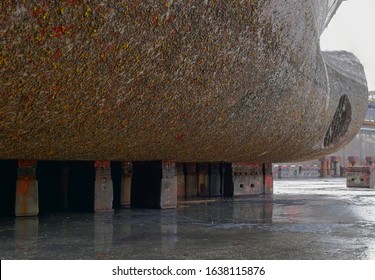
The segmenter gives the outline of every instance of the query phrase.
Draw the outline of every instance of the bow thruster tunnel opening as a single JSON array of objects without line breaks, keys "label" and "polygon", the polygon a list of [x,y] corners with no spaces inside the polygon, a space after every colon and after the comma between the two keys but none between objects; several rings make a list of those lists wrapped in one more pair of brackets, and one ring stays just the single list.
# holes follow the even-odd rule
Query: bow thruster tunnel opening
[{"label": "bow thruster tunnel opening", "polygon": [[324,140],[324,146],[327,147],[335,144],[339,142],[342,137],[344,136],[348,129],[351,122],[352,111],[351,106],[349,99],[346,94],[341,97],[337,108],[332,121],[326,133]]}]

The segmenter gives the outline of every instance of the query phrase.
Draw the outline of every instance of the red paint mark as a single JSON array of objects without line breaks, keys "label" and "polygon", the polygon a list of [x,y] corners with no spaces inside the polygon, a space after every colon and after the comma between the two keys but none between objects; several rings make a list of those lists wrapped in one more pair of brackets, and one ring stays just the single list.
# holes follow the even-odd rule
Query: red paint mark
[{"label": "red paint mark", "polygon": [[175,17],[171,15],[169,15],[166,20],[166,23],[169,24],[170,24],[174,21]]},{"label": "red paint mark", "polygon": [[155,15],[151,17],[151,23],[155,26],[157,26],[159,22],[159,17],[156,15]]},{"label": "red paint mark", "polygon": [[98,4],[94,6],[93,9],[93,13],[104,13],[105,11],[104,5],[100,4]]},{"label": "red paint mark", "polygon": [[53,59],[60,59],[62,56],[62,51],[59,49],[57,49],[52,56]]},{"label": "red paint mark", "polygon": [[56,38],[59,38],[63,36],[67,33],[72,29],[72,25],[67,26],[59,25],[57,26],[56,26],[52,28],[53,32],[52,36]]},{"label": "red paint mark", "polygon": [[28,205],[28,203],[27,198],[30,186],[30,178],[26,176],[24,177],[19,177],[18,180],[18,186],[16,191],[16,195],[22,197],[22,204],[21,208],[22,213],[27,213]]},{"label": "red paint mark", "polygon": [[27,194],[29,190],[30,182],[30,178],[28,177],[22,177],[18,178],[18,185],[17,192],[16,190],[17,195],[23,195],[23,196],[27,195]]},{"label": "red paint mark", "polygon": [[272,175],[266,175],[265,178],[265,188],[267,192],[271,192],[273,188],[273,179]]},{"label": "red paint mark", "polygon": [[53,27],[53,32],[52,36],[56,38],[59,38],[63,36],[67,31],[67,29],[63,26],[55,26],[57,27]]},{"label": "red paint mark", "polygon": [[96,168],[99,167],[108,167],[109,169],[110,165],[110,161],[95,161],[95,164],[94,164]]},{"label": "red paint mark", "polygon": [[185,139],[185,135],[184,134],[180,134],[175,138],[177,142],[180,142],[184,140]]},{"label": "red paint mark", "polygon": [[37,161],[35,160],[19,160],[18,163],[18,167],[22,168],[23,167],[35,167],[37,163]]},{"label": "red paint mark", "polygon": [[31,11],[31,13],[34,18],[38,18],[44,14],[46,10],[46,5],[43,6],[39,8],[34,7]]}]

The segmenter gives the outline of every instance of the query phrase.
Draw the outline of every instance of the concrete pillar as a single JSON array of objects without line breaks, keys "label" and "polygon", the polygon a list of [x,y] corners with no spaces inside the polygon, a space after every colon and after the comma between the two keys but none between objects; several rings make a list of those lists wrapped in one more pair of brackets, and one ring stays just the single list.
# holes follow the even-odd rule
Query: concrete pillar
[{"label": "concrete pillar", "polygon": [[331,156],[331,158],[330,158],[332,166],[331,171],[331,175],[334,176],[340,176],[340,165],[341,157],[339,156]]},{"label": "concrete pillar", "polygon": [[162,164],[162,176],[161,187],[160,204],[160,209],[176,208],[177,204],[177,185],[176,166],[175,162],[171,161],[163,161]]},{"label": "concrete pillar", "polygon": [[177,185],[176,166],[174,161],[151,161],[149,162],[133,162],[132,192],[131,195],[131,208],[158,208],[160,209],[176,208],[177,204]]},{"label": "concrete pillar", "polygon": [[263,175],[264,183],[263,181],[264,187],[264,194],[272,194],[273,192],[273,178],[272,167],[272,163],[264,163],[263,166]]},{"label": "concrete pillar", "polygon": [[345,177],[346,176],[345,171],[345,167],[340,165],[339,170],[340,168],[340,177]]},{"label": "concrete pillar", "polygon": [[197,177],[196,168],[196,164],[194,163],[187,163],[185,164],[186,170],[186,198],[193,198],[197,197],[198,192],[197,187],[198,182]]},{"label": "concrete pillar", "polygon": [[69,187],[69,167],[68,163],[64,162],[62,166],[61,173],[61,205],[63,209],[68,209],[69,207],[68,191]]},{"label": "concrete pillar", "polygon": [[339,161],[335,161],[334,164],[334,175],[336,176],[340,176],[340,163]]},{"label": "concrete pillar", "polygon": [[350,166],[359,166],[359,157],[357,156],[350,156],[348,157],[349,165]]},{"label": "concrete pillar", "polygon": [[327,173],[329,177],[331,173],[331,161],[330,158],[327,162]]},{"label": "concrete pillar", "polygon": [[240,196],[261,194],[264,192],[262,168],[262,164],[254,163],[232,163],[233,172],[234,196]]},{"label": "concrete pillar", "polygon": [[282,167],[280,164],[278,167],[278,177],[279,179],[282,178]]},{"label": "concrete pillar", "polygon": [[113,201],[113,183],[111,178],[111,174],[110,161],[95,161],[95,186],[94,211],[97,212],[113,211],[112,205]]},{"label": "concrete pillar", "polygon": [[324,158],[320,158],[319,160],[321,164],[320,173],[320,177],[325,177],[330,176],[330,158],[328,157],[322,157]]},{"label": "concrete pillar", "polygon": [[33,160],[18,160],[18,176],[16,184],[16,191],[15,214],[17,216],[34,216],[38,215],[39,211],[38,186],[38,182],[36,178],[36,169],[37,161]]},{"label": "concrete pillar", "polygon": [[367,156],[366,158],[366,162],[368,166],[375,166],[375,156]]},{"label": "concrete pillar", "polygon": [[198,196],[203,197],[208,197],[209,195],[209,181],[208,168],[208,164],[206,163],[198,163]]},{"label": "concrete pillar", "polygon": [[184,199],[185,197],[185,179],[184,168],[184,164],[182,163],[176,163],[176,167],[177,185],[177,198],[180,199]]},{"label": "concrete pillar", "polygon": [[221,195],[221,189],[220,170],[220,164],[218,163],[211,163],[209,166],[209,188],[210,196],[212,197],[216,197]]},{"label": "concrete pillar", "polygon": [[130,208],[131,198],[131,186],[133,170],[132,163],[130,162],[122,162],[121,166],[122,168],[121,186],[120,195],[120,201],[121,207],[126,208]]}]

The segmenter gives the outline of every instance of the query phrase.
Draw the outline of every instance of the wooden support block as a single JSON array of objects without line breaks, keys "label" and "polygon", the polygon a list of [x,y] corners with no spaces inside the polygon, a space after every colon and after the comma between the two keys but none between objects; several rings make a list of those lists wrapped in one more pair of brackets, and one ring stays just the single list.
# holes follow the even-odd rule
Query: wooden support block
[{"label": "wooden support block", "polygon": [[36,168],[37,162],[33,160],[19,160],[18,165],[18,176],[16,184],[16,192],[15,215],[18,216],[34,216],[38,215],[39,211],[38,183],[36,176]]},{"label": "wooden support block", "polygon": [[94,211],[97,212],[113,211],[113,206],[112,208],[113,200],[113,183],[111,178],[111,174],[110,161],[95,161],[95,194],[94,207]]}]

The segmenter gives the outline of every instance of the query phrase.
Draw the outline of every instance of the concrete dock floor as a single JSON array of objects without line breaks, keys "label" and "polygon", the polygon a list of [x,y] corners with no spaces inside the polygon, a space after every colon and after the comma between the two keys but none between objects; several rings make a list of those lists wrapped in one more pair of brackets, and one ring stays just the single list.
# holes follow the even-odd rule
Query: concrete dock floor
[{"label": "concrete dock floor", "polygon": [[126,209],[104,214],[82,213],[61,213],[45,214],[35,218],[0,218],[0,259],[7,259],[343,259],[375,259],[375,189],[346,189],[345,179],[334,179],[284,180],[275,181],[273,196],[217,200],[208,200],[192,203],[181,203],[176,210],[160,210]]}]

